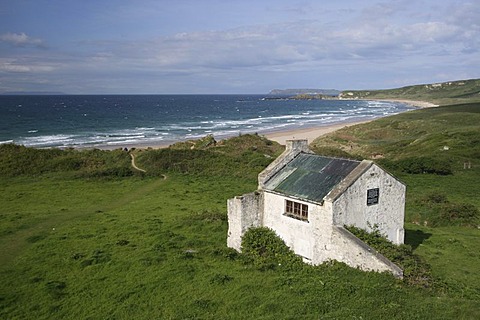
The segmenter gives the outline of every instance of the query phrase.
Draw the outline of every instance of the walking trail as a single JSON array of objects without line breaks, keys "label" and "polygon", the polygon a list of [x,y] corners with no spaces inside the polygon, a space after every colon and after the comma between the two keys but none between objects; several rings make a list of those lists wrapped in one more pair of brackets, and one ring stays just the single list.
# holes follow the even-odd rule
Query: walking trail
[{"label": "walking trail", "polygon": [[135,162],[135,157],[133,153],[130,153],[131,159],[131,164],[134,169],[141,172],[147,172],[147,171],[138,167]]},{"label": "walking trail", "polygon": [[[146,173],[147,171],[143,169],[138,167],[135,162],[135,155],[132,153],[130,153],[131,159],[131,164],[134,169],[138,171]],[[162,177],[164,181],[165,179],[166,181],[167,177],[165,174],[161,174],[161,178]]]}]

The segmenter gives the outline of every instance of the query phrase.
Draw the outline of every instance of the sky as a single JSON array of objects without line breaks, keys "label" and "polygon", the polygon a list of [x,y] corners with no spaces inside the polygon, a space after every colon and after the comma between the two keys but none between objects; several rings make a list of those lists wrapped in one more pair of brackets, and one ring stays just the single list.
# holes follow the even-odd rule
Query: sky
[{"label": "sky", "polygon": [[61,92],[71,94],[206,94],[268,93],[272,89],[300,88],[347,89],[385,89],[410,85],[480,78],[480,0],[398,0],[388,1],[354,0],[318,1],[258,0],[6,0],[0,0],[0,92]]}]

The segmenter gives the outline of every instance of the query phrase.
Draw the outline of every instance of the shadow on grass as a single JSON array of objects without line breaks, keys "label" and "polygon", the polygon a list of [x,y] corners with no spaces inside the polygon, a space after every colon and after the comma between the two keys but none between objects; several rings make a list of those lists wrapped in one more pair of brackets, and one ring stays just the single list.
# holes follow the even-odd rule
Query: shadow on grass
[{"label": "shadow on grass", "polygon": [[405,232],[405,244],[407,244],[411,246],[413,250],[414,250],[427,239],[432,235],[431,233],[427,233],[422,231],[418,229],[414,230],[406,229]]}]

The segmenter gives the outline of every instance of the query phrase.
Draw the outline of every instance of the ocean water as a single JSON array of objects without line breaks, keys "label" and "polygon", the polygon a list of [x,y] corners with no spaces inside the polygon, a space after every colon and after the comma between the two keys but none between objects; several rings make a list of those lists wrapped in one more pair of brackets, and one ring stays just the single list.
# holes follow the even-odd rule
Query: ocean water
[{"label": "ocean water", "polygon": [[0,143],[13,143],[37,148],[60,147],[90,148],[97,147],[119,147],[137,145],[159,145],[203,137],[211,133],[218,139],[248,133],[263,133],[323,126],[345,122],[377,118],[406,111],[413,108],[402,103],[379,101],[316,100],[306,101],[281,99],[277,100],[263,95],[96,95],[8,96],[0,96]]}]

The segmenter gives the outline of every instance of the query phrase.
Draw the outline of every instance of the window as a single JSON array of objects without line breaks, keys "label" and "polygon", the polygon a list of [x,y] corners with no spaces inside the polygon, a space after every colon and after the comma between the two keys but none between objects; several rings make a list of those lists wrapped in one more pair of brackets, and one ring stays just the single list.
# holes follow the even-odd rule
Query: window
[{"label": "window", "polygon": [[285,214],[289,216],[303,220],[307,220],[308,218],[308,205],[295,202],[290,200],[286,200],[285,205]]},{"label": "window", "polygon": [[379,200],[379,188],[376,188],[372,189],[368,189],[367,192],[367,206],[375,205],[378,204]]}]

